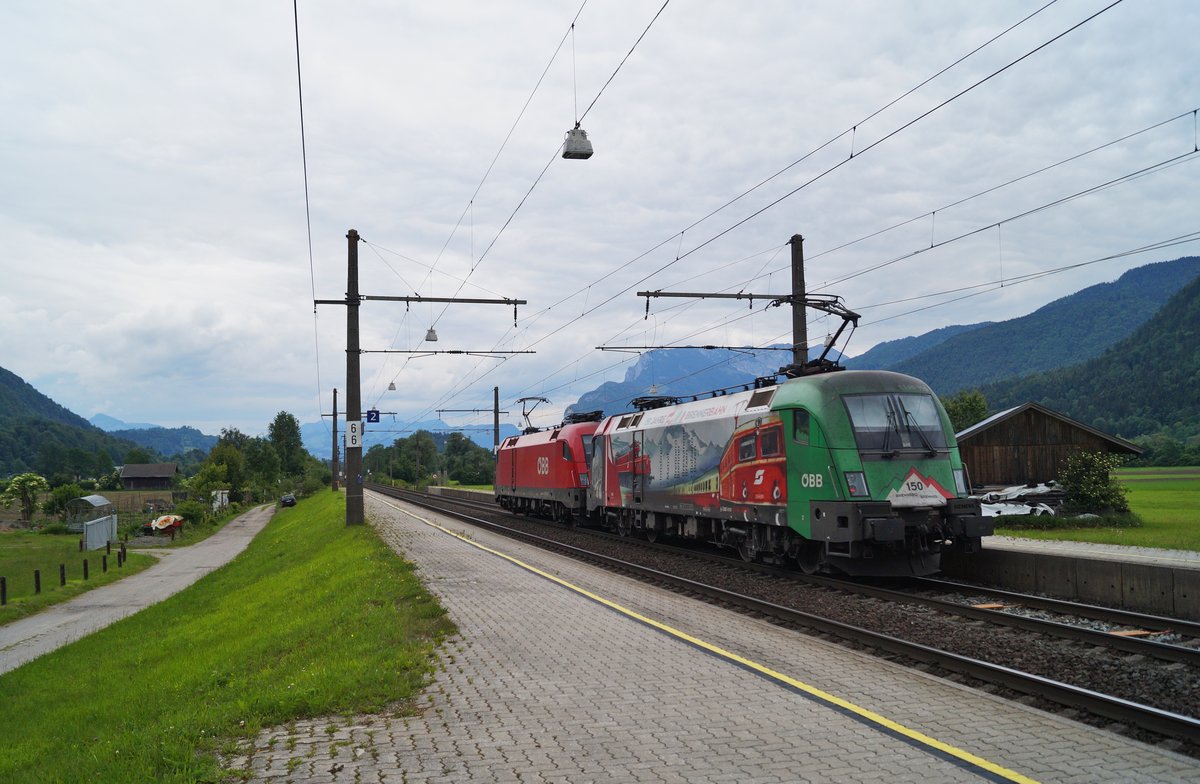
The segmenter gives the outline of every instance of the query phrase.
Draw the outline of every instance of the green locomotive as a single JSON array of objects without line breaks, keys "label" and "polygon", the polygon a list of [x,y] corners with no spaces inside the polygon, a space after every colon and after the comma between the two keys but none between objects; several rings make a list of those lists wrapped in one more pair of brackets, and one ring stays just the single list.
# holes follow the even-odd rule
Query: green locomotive
[{"label": "green locomotive", "polygon": [[641,530],[650,538],[676,536],[736,548],[746,560],[793,561],[804,570],[875,576],[923,575],[938,572],[943,551],[976,552],[993,527],[969,493],[966,474],[947,415],[933,392],[921,380],[888,371],[838,371],[802,376],[738,393],[689,402],[643,400],[642,410],[606,418],[595,431],[586,510],[593,520],[626,534]]}]

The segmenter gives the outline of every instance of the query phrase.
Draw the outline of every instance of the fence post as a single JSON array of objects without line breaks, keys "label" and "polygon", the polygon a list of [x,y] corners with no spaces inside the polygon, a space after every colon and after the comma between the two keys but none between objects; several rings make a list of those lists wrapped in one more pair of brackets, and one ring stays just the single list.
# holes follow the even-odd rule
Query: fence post
[{"label": "fence post", "polygon": [[111,554],[111,539],[110,541],[106,541],[106,554]]},{"label": "fence post", "polygon": [[107,555],[102,555],[102,572],[105,573],[107,572]]},{"label": "fence post", "polygon": [[64,563],[60,563],[59,569],[60,583],[60,587],[65,586],[66,580],[66,568]]},{"label": "fence post", "polygon": [[6,578],[0,575],[0,606],[7,605],[7,587]]},{"label": "fence post", "polygon": [[41,590],[41,581],[40,570],[34,569],[34,582],[35,594],[40,594]]},{"label": "fence post", "polygon": [[85,558],[82,563],[83,563],[83,579],[86,581],[89,577],[89,567],[88,560]]}]

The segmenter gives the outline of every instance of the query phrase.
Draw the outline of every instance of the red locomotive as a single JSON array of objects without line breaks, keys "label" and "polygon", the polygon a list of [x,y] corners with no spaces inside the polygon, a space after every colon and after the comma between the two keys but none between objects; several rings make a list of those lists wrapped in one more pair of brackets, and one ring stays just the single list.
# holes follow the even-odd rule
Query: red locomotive
[{"label": "red locomotive", "polygon": [[528,430],[524,435],[508,437],[498,449],[494,489],[497,502],[503,509],[524,514],[535,514],[566,522],[584,512],[589,481],[592,437],[601,418],[600,412],[570,416],[563,424],[548,430]]}]

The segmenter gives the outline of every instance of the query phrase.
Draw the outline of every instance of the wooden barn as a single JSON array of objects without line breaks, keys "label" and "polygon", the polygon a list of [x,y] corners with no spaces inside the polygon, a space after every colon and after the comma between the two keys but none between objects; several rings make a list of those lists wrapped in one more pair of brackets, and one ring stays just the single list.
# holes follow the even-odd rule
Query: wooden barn
[{"label": "wooden barn", "polygon": [[159,463],[157,464],[133,464],[122,466],[120,476],[124,490],[170,490],[174,477],[179,471],[177,463]]},{"label": "wooden barn", "polygon": [[1131,443],[1083,424],[1036,403],[1030,402],[996,414],[957,434],[957,441],[973,486],[1008,486],[1043,483],[1057,478],[1069,455],[1079,451],[1140,455],[1143,450]]}]

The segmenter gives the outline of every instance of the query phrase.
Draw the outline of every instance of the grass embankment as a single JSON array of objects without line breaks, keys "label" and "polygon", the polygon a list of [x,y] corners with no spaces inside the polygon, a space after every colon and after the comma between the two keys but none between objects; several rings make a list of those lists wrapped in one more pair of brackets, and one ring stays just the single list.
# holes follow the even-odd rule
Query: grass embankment
[{"label": "grass embankment", "polygon": [[184,591],[140,613],[0,677],[0,699],[6,720],[0,723],[0,782],[140,781],[188,782],[221,780],[223,773],[215,755],[263,728],[306,717],[377,710],[415,695],[427,681],[435,641],[454,630],[440,605],[420,585],[411,566],[397,557],[368,526],[346,528],[342,496],[324,492],[280,512],[239,558]]},{"label": "grass embankment", "polygon": [[[116,547],[107,557],[108,571],[103,570],[104,550],[79,552],[79,537],[51,535],[27,532],[0,532],[0,575],[6,578],[8,604],[0,607],[0,626],[56,603],[68,600],[88,590],[105,585],[149,567],[158,560],[151,556],[130,552],[127,562],[119,567]],[[34,570],[41,571],[41,594],[35,593]],[[60,564],[66,567],[67,584],[60,586]],[[83,559],[88,561],[89,579],[83,580]]]},{"label": "grass embankment", "polygon": [[1118,472],[1118,480],[1129,489],[1128,498],[1132,512],[1144,523],[1138,527],[1126,527],[1032,530],[997,529],[996,534],[1036,539],[1078,541],[1157,548],[1200,551],[1200,466],[1174,468],[1153,468],[1123,469]]}]

